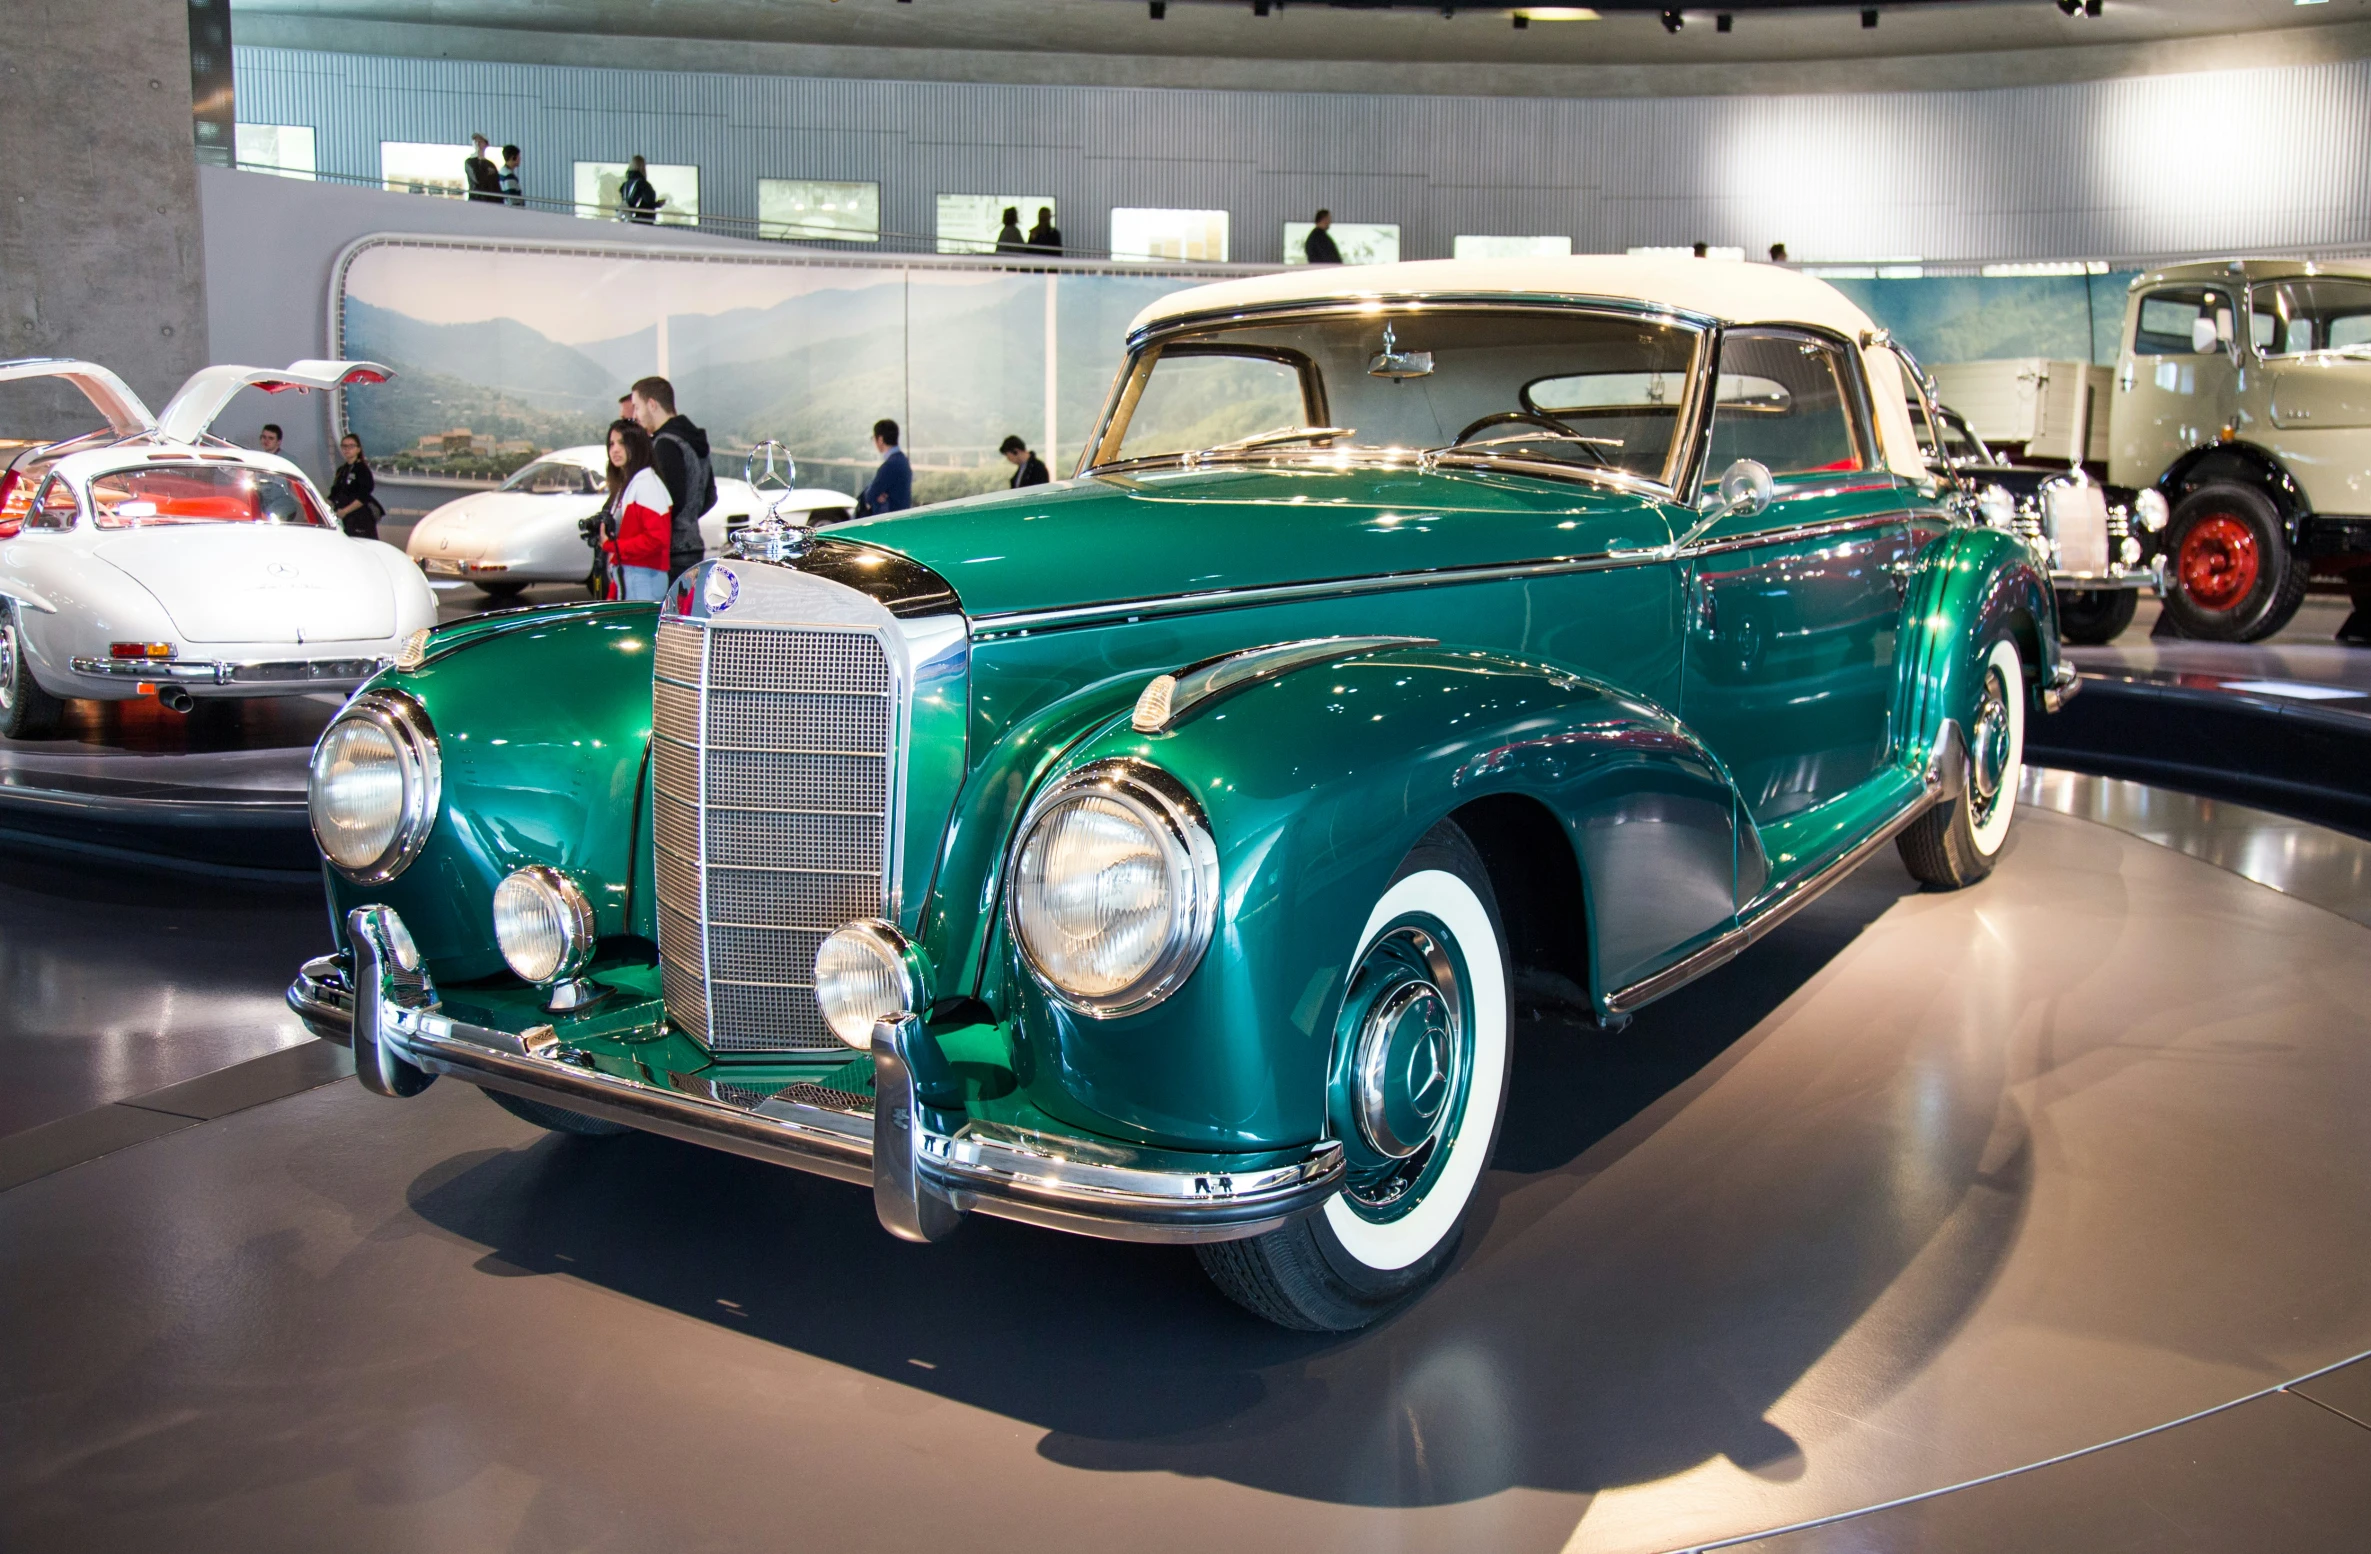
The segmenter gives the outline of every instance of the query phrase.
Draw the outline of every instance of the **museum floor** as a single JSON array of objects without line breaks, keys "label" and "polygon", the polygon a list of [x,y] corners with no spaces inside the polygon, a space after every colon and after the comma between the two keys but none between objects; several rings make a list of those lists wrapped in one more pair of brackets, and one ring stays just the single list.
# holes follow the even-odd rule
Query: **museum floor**
[{"label": "museum floor", "polygon": [[1506,1138],[1457,1272],[1425,1301],[1368,1334],[1326,1339],[1274,1331],[1224,1302],[1181,1251],[1084,1241],[986,1220],[929,1249],[889,1240],[862,1191],[640,1135],[605,1141],[543,1136],[451,1081],[399,1108],[340,1082],[345,1053],[305,1039],[277,1002],[288,969],[326,940],[318,892],[11,851],[0,859],[0,1042],[21,1078],[0,1108],[0,1547],[17,1550],[980,1548],[1657,1550],[1744,1540],[1775,1550],[2297,1550],[2359,1547],[2371,1500],[2371,1175],[2361,1169],[2371,1041],[2371,845],[2329,830],[2130,784],[2037,771],[2010,853],[1992,881],[1959,895],[1919,895],[1889,852],[1736,962],[1649,1010],[1620,1036],[1546,1023],[1523,1028]]}]

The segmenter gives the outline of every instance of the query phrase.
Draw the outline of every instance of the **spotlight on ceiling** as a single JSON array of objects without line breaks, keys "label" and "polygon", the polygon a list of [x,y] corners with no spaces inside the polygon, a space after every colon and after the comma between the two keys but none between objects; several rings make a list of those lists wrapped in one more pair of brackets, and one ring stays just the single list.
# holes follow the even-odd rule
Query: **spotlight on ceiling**
[{"label": "spotlight on ceiling", "polygon": [[1879,16],[1878,9],[1868,8],[1859,12],[1862,29],[1874,29],[1878,26]]},{"label": "spotlight on ceiling", "polygon": [[1676,33],[1681,30],[1684,20],[1681,12],[1675,9],[1662,11],[1660,18],[1662,26],[1667,33]]}]

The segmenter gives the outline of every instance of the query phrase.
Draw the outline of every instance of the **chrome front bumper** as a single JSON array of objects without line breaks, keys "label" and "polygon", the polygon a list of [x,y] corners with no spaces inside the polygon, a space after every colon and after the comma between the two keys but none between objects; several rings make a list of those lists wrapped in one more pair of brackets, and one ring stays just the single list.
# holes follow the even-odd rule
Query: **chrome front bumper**
[{"label": "chrome front bumper", "polygon": [[318,1036],[352,1044],[360,1082],[382,1096],[413,1096],[442,1074],[648,1131],[871,1187],[883,1226],[906,1240],[936,1241],[971,1212],[1110,1239],[1173,1243],[1224,1241],[1262,1234],[1318,1207],[1340,1187],[1344,1166],[1339,1143],[1321,1142],[1296,1161],[1246,1174],[1149,1169],[1126,1148],[961,1118],[928,1105],[934,1049],[916,1019],[883,1020],[874,1031],[875,1090],[869,1109],[816,1103],[830,1093],[810,1084],[789,1086],[749,1106],[696,1076],[672,1075],[666,1087],[599,1072],[545,1026],[517,1035],[448,1017],[394,910],[370,905],[348,915],[355,973],[349,985],[337,958],[310,960],[287,992],[288,1004]]},{"label": "chrome front bumper", "polygon": [[190,687],[256,688],[279,687],[301,690],[356,687],[393,660],[381,657],[275,660],[150,660],[77,657],[71,661],[75,673],[105,678]]}]

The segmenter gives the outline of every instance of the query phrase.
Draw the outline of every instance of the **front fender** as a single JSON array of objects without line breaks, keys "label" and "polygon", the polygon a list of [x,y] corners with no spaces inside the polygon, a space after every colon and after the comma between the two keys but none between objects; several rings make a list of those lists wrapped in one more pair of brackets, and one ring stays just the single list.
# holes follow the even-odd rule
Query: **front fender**
[{"label": "front fender", "polygon": [[461,981],[504,971],[490,928],[494,886],[516,868],[540,862],[569,872],[592,898],[597,935],[653,937],[645,773],[651,714],[651,654],[657,610],[654,605],[562,606],[481,619],[456,632],[438,634],[419,669],[384,673],[370,684],[410,695],[423,708],[436,732],[442,767],[442,802],[427,843],[407,871],[383,885],[362,887],[328,870],[333,920],[341,923],[356,906],[384,903],[397,909],[437,977]]},{"label": "front fender", "polygon": [[1957,721],[1963,732],[1970,727],[1991,643],[2004,635],[2014,638],[2026,666],[2029,711],[2043,711],[2042,692],[2054,683],[2061,663],[2054,596],[2048,577],[2035,566],[2029,548],[2012,536],[1990,528],[1963,527],[1947,530],[1917,556],[1905,602],[1905,672],[1899,685],[1895,717],[1897,757],[1914,769],[1921,769],[1947,721]]},{"label": "front fender", "polygon": [[1736,795],[1717,762],[1666,712],[1554,667],[1478,652],[1403,647],[1295,671],[1185,714],[1169,732],[1146,735],[1116,715],[1054,762],[1049,780],[1101,758],[1132,757],[1158,765],[1195,793],[1206,813],[1220,858],[1220,902],[1211,946],[1178,992],[1149,1012],[1105,1021],[1077,1015],[1048,999],[999,935],[1018,1072],[1035,1105],[1083,1128],[1177,1148],[1262,1149],[1304,1144],[1321,1136],[1332,1033],[1357,937],[1394,868],[1432,825],[1477,801],[1511,795],[1541,805],[1580,861],[1588,907],[1562,930],[1590,938],[1600,983],[1692,936],[1724,926],[1733,916]]},{"label": "front fender", "polygon": [[2236,441],[2198,446],[2178,457],[2154,483],[2172,506],[2208,484],[2230,483],[2257,491],[2274,505],[2292,550],[2302,548],[2302,523],[2313,507],[2303,487],[2271,451],[2253,443]]}]

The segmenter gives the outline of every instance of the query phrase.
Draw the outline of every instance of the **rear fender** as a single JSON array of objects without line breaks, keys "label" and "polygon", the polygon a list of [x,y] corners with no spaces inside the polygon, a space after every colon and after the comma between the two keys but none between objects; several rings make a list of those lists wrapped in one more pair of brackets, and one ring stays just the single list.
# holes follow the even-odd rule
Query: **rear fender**
[{"label": "rear fender", "polygon": [[1205,810],[1220,859],[1220,899],[1211,946],[1172,997],[1142,1014],[1095,1021],[1048,999],[1000,932],[996,937],[1021,1078],[1036,1105],[1083,1128],[1187,1148],[1277,1148],[1319,1137],[1333,1028],[1355,942],[1394,869],[1429,828],[1479,800],[1516,794],[1545,808],[1578,858],[1587,901],[1562,931],[1588,937],[1595,1001],[1679,944],[1718,931],[1733,920],[1737,798],[1721,766],[1665,711],[1537,662],[1429,647],[1403,647],[1301,669],[1186,713],[1166,732],[1145,734],[1115,716],[1050,765],[1048,780],[1108,757],[1152,762],[1190,789]]}]

